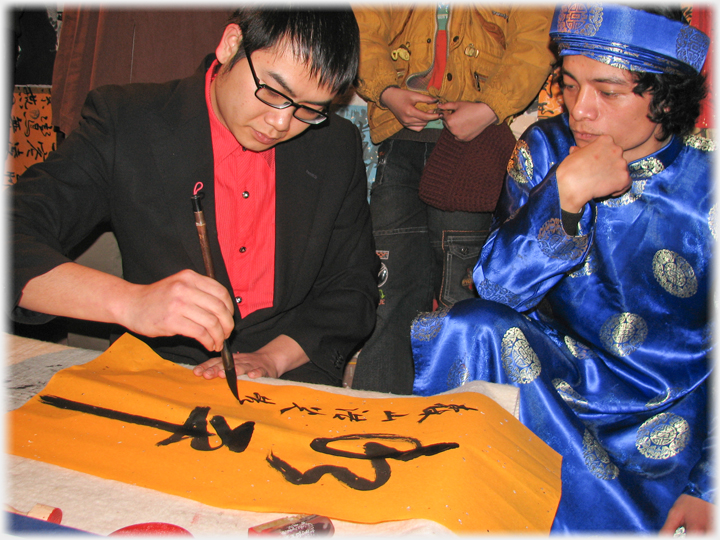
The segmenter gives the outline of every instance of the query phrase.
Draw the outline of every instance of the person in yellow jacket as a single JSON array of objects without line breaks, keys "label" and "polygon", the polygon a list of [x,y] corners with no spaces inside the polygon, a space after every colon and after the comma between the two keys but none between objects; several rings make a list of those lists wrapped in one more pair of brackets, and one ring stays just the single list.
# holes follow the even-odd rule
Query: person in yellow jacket
[{"label": "person in yellow jacket", "polygon": [[[419,196],[420,179],[427,161],[436,146],[435,163],[451,178],[458,166],[477,170],[479,175],[485,174],[483,163],[501,158],[494,134],[489,144],[473,145],[469,163],[454,163],[469,156],[452,148],[475,140],[490,126],[511,141],[507,156],[515,143],[507,123],[534,100],[550,72],[554,57],[549,48],[549,32],[554,6],[422,5],[401,4],[392,6],[358,5],[353,7],[360,28],[361,44],[359,95],[368,102],[368,120],[372,142],[378,145],[378,166],[370,197],[376,251],[383,265],[379,277],[380,299],[375,330],[360,352],[352,382],[352,388],[411,395],[414,375],[410,339],[410,325],[419,312],[431,311],[434,298],[439,305],[448,307],[459,300],[475,296],[471,273],[488,234],[504,173],[461,188],[461,201],[430,205]],[[426,180],[431,200],[447,198],[447,190]],[[494,184],[490,202],[484,187],[488,180]],[[446,137],[437,145],[444,129]]]}]

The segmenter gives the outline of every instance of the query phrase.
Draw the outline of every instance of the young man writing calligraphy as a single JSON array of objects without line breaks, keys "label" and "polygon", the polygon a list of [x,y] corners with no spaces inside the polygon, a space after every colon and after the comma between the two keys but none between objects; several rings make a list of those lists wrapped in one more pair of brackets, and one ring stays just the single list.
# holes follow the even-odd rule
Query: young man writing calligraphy
[{"label": "young man writing calligraphy", "polygon": [[[88,94],[81,124],[46,161],[29,169],[12,189],[13,283],[11,299],[14,319],[24,322],[41,322],[55,315],[117,324],[142,338],[166,359],[198,365],[194,372],[207,378],[225,375],[217,353],[228,338],[238,374],[340,385],[347,356],[372,329],[377,298],[377,263],[373,247],[359,132],[353,125],[327,111],[334,98],[356,82],[359,51],[358,28],[350,8],[291,10],[277,7],[260,9],[242,8],[234,13],[215,51],[192,77],[166,83],[103,87]],[[123,279],[76,264],[65,255],[100,222],[110,222],[122,254]],[[190,200],[198,183],[202,184],[210,245],[217,281],[206,276]]]},{"label": "young man writing calligraphy", "polygon": [[426,396],[477,378],[520,387],[520,420],[563,456],[563,492],[553,531],[673,532],[682,525],[688,533],[712,531],[714,488],[710,457],[711,411],[709,405],[712,344],[708,309],[711,251],[716,232],[712,182],[712,142],[691,134],[705,92],[702,68],[709,42],[708,37],[676,18],[611,4],[571,4],[557,7],[550,32],[562,59],[562,87],[567,113],[532,125],[518,141],[490,236],[473,274],[481,299],[463,301],[450,310],[422,316],[414,325],[415,392]]}]

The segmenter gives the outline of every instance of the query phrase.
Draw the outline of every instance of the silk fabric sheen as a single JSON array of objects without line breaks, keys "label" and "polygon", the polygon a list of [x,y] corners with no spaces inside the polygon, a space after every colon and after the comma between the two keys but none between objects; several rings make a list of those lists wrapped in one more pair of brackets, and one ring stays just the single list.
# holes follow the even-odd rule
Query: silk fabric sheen
[{"label": "silk fabric sheen", "polygon": [[476,379],[515,384],[520,388],[520,420],[563,456],[563,492],[553,531],[654,531],[661,527],[672,504],[683,491],[711,502],[714,494],[709,456],[708,411],[711,339],[707,304],[711,279],[711,247],[716,235],[711,179],[711,142],[696,136],[683,140],[674,138],[658,152],[629,165],[634,184],[622,197],[586,204],[578,236],[568,236],[562,227],[555,169],[574,143],[565,115],[538,122],[525,133],[515,148],[495,225],[475,269],[474,280],[482,299],[462,301],[450,309],[419,316],[412,329],[416,371],[415,394],[431,395]]}]

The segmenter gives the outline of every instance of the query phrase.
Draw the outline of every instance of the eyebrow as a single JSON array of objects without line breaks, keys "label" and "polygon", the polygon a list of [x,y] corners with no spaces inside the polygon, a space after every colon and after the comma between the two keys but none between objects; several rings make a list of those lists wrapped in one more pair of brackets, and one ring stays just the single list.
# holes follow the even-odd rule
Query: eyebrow
[{"label": "eyebrow", "polygon": [[[297,96],[290,87],[282,76],[282,75],[278,73],[273,71],[269,71],[268,76],[275,80],[282,88],[284,93],[288,94],[294,101]],[[322,107],[327,107],[331,104],[332,100],[320,102],[305,101],[305,103]]]},{"label": "eyebrow", "polygon": [[[629,86],[630,84],[625,78],[619,77],[615,77],[611,76],[609,77],[599,77],[590,80],[593,82],[607,84],[622,85]],[[570,72],[563,67],[562,70],[563,75],[567,75],[576,80],[578,79]]]}]

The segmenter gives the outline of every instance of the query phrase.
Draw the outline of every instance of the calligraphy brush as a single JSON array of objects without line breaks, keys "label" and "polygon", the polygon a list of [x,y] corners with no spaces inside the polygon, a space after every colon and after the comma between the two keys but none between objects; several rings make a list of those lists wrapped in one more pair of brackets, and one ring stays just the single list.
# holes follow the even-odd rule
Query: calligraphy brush
[{"label": "calligraphy brush", "polygon": [[[197,182],[194,192],[191,197],[196,226],[201,246],[203,259],[207,276],[211,278],[215,279],[215,274],[207,234],[205,219],[201,204],[201,199],[204,194],[199,192],[203,185],[201,182]],[[237,376],[234,361],[226,340],[224,340],[221,353],[221,357],[226,376],[227,383],[234,397],[239,401],[237,382]]]}]

